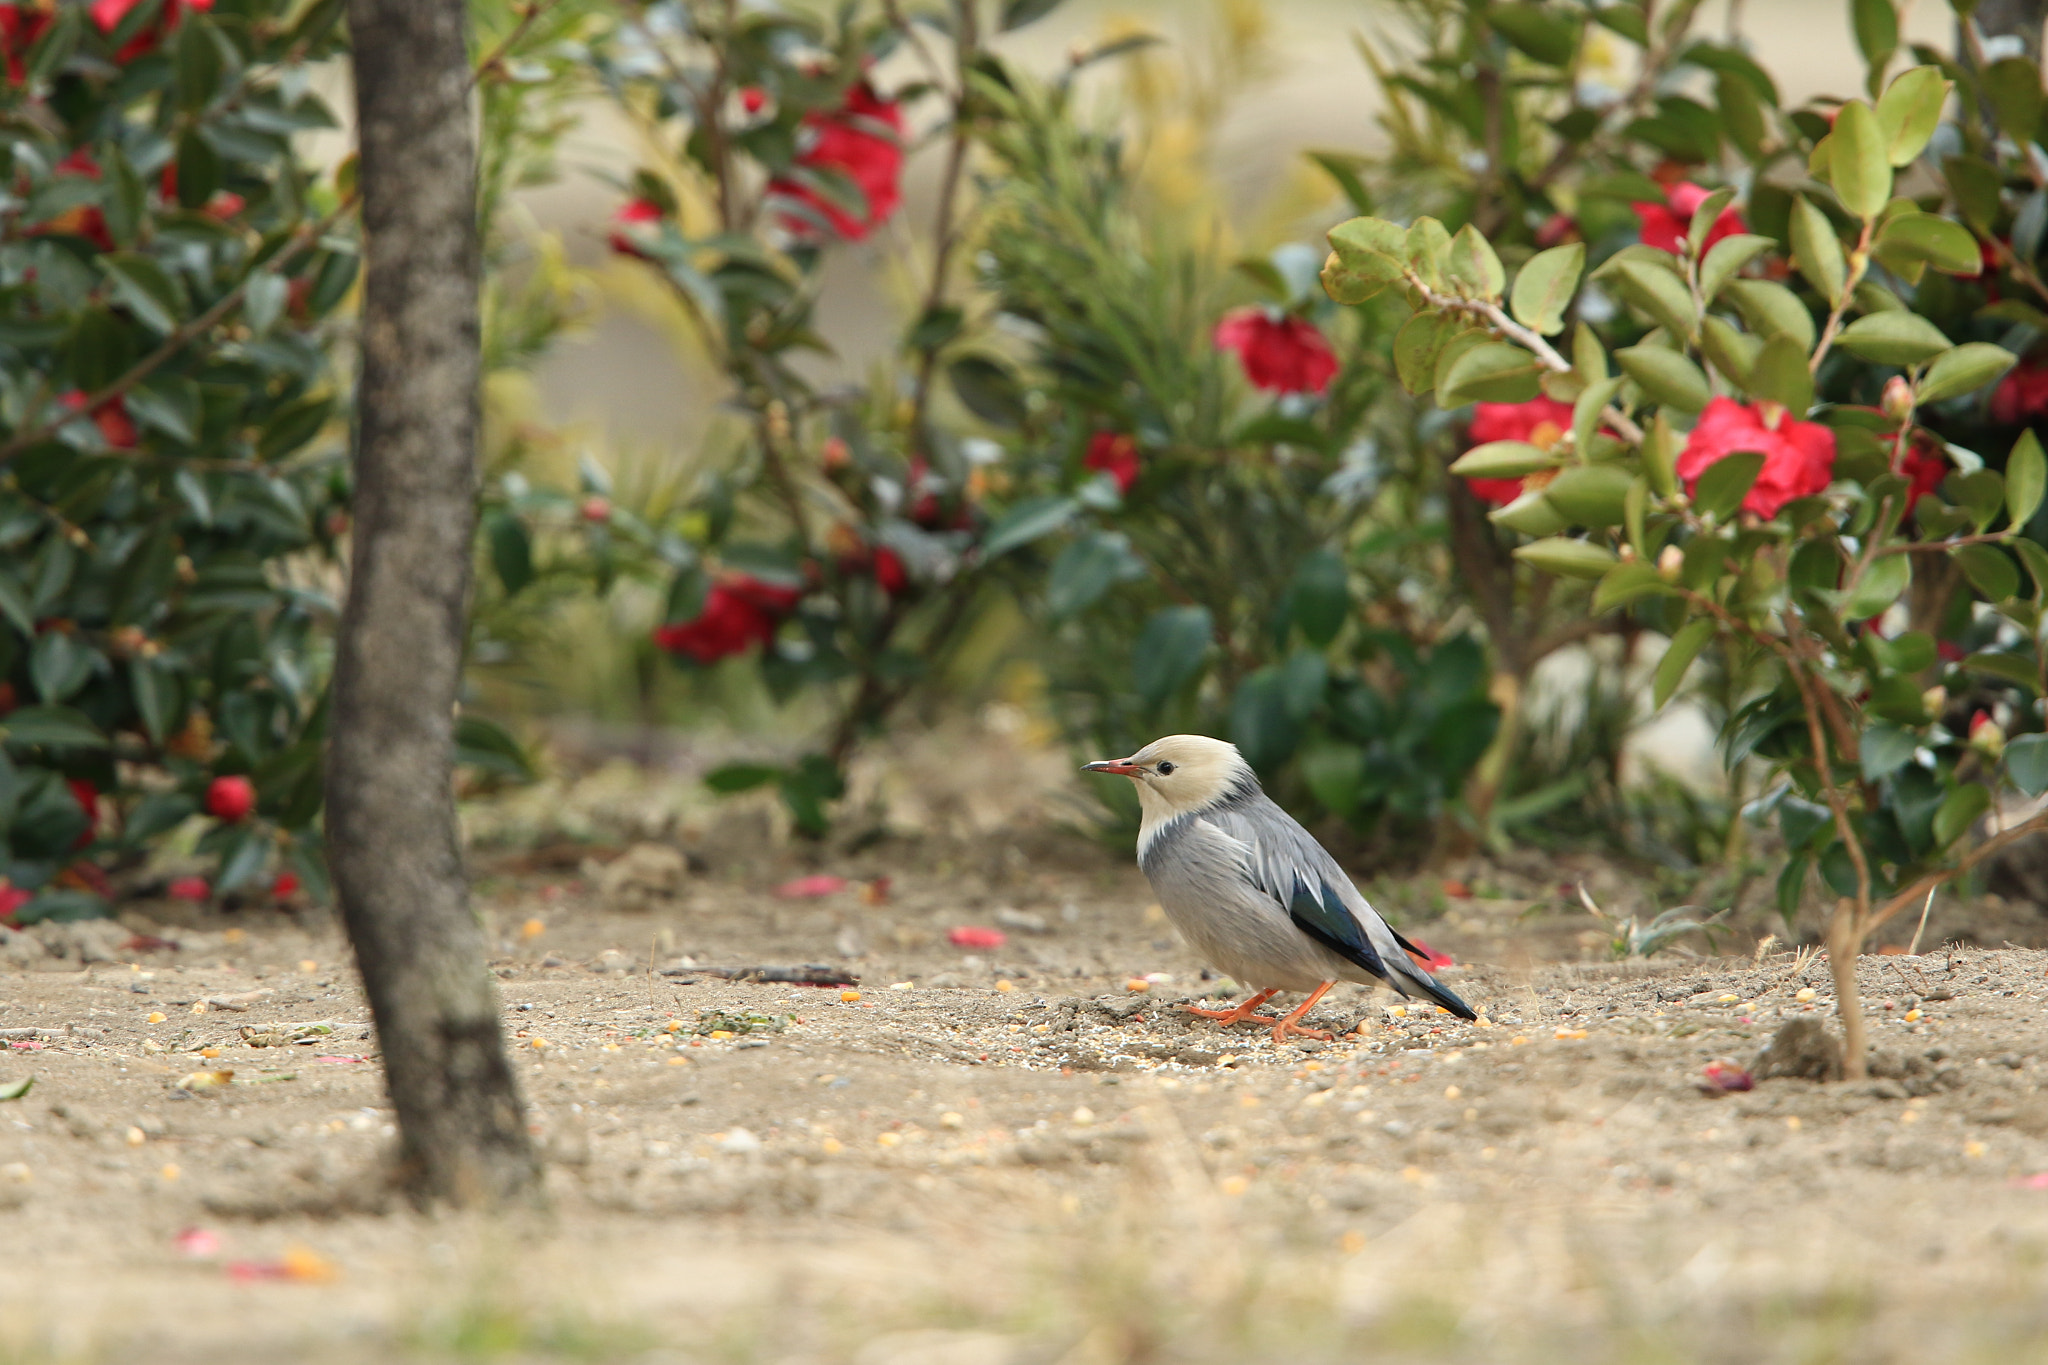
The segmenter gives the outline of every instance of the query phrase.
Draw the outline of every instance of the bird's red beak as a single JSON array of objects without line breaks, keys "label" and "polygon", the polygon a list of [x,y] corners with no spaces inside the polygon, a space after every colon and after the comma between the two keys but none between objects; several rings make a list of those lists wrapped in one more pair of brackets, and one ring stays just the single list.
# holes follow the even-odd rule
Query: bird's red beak
[{"label": "bird's red beak", "polygon": [[1130,776],[1137,776],[1143,770],[1131,760],[1102,760],[1083,765],[1083,771]]}]

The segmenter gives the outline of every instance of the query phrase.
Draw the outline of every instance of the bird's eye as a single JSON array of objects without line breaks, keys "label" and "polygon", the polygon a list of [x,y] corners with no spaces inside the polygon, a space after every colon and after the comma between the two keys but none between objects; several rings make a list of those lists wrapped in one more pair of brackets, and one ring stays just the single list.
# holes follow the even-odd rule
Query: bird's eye
[{"label": "bird's eye", "polygon": [[1162,761],[1156,767],[1156,772],[1161,776],[1166,776],[1171,774],[1175,769],[1175,765],[1169,761]]}]

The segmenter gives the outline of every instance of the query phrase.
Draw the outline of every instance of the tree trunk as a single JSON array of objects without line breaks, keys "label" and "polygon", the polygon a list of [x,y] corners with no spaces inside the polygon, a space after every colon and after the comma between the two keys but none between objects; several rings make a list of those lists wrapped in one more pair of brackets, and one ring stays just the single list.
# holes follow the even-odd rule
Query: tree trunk
[{"label": "tree trunk", "polygon": [[486,967],[484,933],[468,902],[452,793],[454,711],[460,677],[475,514],[479,366],[478,257],[465,8],[461,0],[350,0],[367,262],[359,386],[352,574],[338,640],[326,789],[328,841],[339,903],[366,986],[398,1122],[400,1178],[415,1201],[485,1206],[534,1197],[538,1174],[515,1078],[503,1048],[495,984]]}]

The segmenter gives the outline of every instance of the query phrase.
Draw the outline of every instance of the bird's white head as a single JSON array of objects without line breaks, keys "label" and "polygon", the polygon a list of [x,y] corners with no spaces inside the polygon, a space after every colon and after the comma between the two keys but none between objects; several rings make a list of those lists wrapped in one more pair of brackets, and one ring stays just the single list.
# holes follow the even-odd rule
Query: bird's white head
[{"label": "bird's white head", "polygon": [[1151,742],[1126,759],[1098,761],[1085,765],[1083,770],[1128,776],[1136,785],[1145,827],[1149,828],[1177,816],[1205,809],[1240,791],[1257,789],[1255,774],[1233,744],[1200,735],[1170,735]]}]

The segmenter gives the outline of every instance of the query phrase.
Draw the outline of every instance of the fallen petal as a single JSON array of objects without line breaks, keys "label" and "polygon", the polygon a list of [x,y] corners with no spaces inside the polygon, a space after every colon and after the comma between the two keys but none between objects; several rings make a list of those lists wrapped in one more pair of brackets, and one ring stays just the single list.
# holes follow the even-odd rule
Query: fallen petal
[{"label": "fallen petal", "polygon": [[775,889],[775,895],[785,898],[810,898],[830,895],[842,890],[849,884],[846,878],[830,875],[818,874],[799,878],[783,883]]}]

